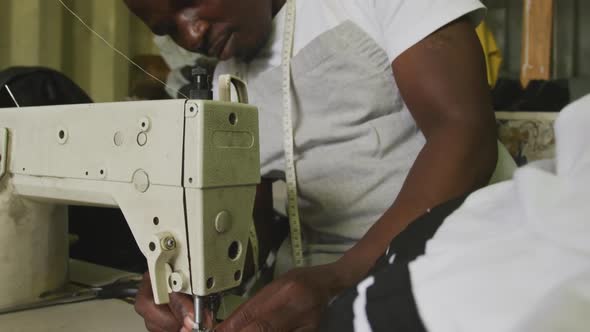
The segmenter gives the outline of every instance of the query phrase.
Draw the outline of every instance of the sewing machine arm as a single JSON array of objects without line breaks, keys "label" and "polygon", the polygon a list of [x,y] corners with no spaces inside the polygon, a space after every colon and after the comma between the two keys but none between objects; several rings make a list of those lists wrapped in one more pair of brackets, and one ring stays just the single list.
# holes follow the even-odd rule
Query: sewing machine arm
[{"label": "sewing machine arm", "polygon": [[[121,209],[140,249],[147,259],[156,304],[168,303],[170,292],[181,292],[198,296],[206,296],[238,286],[241,282],[256,189],[260,174],[257,109],[249,105],[224,101],[182,100],[155,101],[37,107],[0,110],[0,180],[11,181],[17,195],[23,198],[51,203],[117,207]],[[109,246],[109,239],[104,239],[104,245]]]}]

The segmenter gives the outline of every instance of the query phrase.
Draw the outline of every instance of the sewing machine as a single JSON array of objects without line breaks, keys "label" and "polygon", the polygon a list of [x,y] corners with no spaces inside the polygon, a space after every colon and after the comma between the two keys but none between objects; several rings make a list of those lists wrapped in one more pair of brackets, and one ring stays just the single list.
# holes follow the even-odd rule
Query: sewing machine
[{"label": "sewing machine", "polygon": [[[258,108],[247,104],[247,92],[244,82],[229,76],[221,76],[219,80],[219,101],[200,99],[151,101],[0,109],[0,182],[8,181],[17,198],[52,204],[72,204],[121,208],[139,248],[147,259],[155,303],[166,304],[172,291],[194,295],[197,323],[201,322],[203,310],[214,307],[215,295],[240,285],[243,275],[246,249],[252,224],[252,216],[256,187],[260,180],[258,121]],[[239,102],[230,102],[231,84],[238,92]]]}]

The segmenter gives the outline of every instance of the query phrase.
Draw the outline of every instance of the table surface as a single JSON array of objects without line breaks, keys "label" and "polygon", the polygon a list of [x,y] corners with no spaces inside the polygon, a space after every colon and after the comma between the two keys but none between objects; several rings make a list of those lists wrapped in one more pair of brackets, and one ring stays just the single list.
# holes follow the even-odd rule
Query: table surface
[{"label": "table surface", "polygon": [[[119,332],[146,332],[145,326],[142,319],[136,314],[132,305],[120,300],[97,300],[93,301],[64,305],[3,315],[0,315],[0,331],[23,332],[77,332],[81,331],[90,332],[102,332],[106,331]],[[112,282],[122,277],[132,275],[126,272],[79,261],[72,260],[70,264],[70,280],[83,284],[96,286]]]}]

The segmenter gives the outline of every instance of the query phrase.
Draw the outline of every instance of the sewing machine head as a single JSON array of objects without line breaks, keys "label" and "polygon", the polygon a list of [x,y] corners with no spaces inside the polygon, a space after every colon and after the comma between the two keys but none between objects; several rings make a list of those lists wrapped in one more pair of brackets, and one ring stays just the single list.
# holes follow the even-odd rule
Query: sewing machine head
[{"label": "sewing machine head", "polygon": [[[99,206],[120,207],[142,252],[146,256],[156,303],[167,303],[169,292],[180,292],[200,297],[222,292],[241,284],[249,233],[252,226],[252,215],[256,186],[260,179],[258,128],[258,113],[256,107],[248,105],[245,85],[230,77],[220,77],[220,101],[191,99],[6,109],[0,111],[0,181],[9,181],[15,198],[51,204],[81,204]],[[241,103],[230,103],[230,82],[236,84]]]}]

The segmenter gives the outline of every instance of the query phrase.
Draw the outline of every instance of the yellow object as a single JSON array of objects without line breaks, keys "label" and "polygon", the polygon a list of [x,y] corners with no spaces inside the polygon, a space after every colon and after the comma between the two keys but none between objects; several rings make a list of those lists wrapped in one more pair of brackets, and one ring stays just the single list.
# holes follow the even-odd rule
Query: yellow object
[{"label": "yellow object", "polygon": [[498,47],[496,41],[492,32],[487,26],[484,21],[477,27],[476,31],[482,45],[486,60],[488,80],[489,85],[493,87],[496,83],[498,78],[501,65],[503,60],[501,52]]}]

